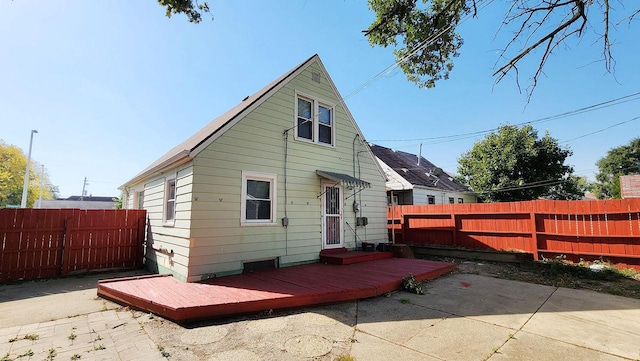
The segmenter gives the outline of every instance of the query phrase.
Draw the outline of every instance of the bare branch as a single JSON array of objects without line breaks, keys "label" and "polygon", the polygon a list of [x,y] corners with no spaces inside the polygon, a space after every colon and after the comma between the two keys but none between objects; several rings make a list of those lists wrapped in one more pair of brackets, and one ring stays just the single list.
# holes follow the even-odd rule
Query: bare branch
[{"label": "bare branch", "polygon": [[[523,22],[503,51],[501,55],[502,57],[506,52],[525,31],[533,29],[527,38],[527,42],[541,27],[555,9],[562,6],[573,5],[573,15],[554,29],[539,39],[534,43],[521,51],[492,74],[497,77],[496,83],[501,81],[508,73],[516,68],[516,64],[535,49],[546,43],[546,46],[535,73],[532,78],[533,83],[527,90],[529,100],[531,95],[537,84],[539,76],[543,74],[543,69],[546,62],[553,51],[570,36],[576,34],[581,35],[587,22],[584,0],[569,0],[571,1],[559,2],[542,1],[546,6],[523,8],[521,12],[513,15],[507,14],[506,21],[509,22],[519,19]],[[541,21],[533,21],[533,16],[539,11],[546,12]],[[580,26],[576,29],[567,33],[568,27],[582,19]]]}]

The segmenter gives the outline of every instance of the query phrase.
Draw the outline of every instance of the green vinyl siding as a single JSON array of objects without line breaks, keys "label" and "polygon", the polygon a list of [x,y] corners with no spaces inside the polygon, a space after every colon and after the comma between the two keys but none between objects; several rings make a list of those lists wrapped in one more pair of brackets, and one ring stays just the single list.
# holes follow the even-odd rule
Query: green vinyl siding
[{"label": "green vinyl siding", "polygon": [[[292,265],[317,261],[322,248],[321,201],[321,178],[315,173],[318,169],[354,175],[371,183],[372,187],[364,190],[354,197],[362,206],[361,216],[369,217],[369,226],[357,228],[359,241],[386,242],[386,200],[384,180],[371,154],[359,138],[357,131],[327,79],[323,76],[320,84],[311,81],[311,72],[325,74],[316,62],[309,67],[254,109],[198,154],[193,161],[193,203],[191,209],[191,247],[189,260],[190,280],[218,275],[242,272],[242,262],[279,257],[281,266]],[[277,175],[277,225],[240,226],[242,171],[272,174]],[[294,105],[297,91],[334,105],[335,147],[295,140],[295,122]],[[290,225],[285,228],[279,222],[285,215],[285,181],[284,172],[285,142],[283,134],[289,128],[287,143],[287,214]],[[353,197],[344,200],[344,222],[348,222],[355,229],[355,215],[352,209]],[[345,224],[345,247],[354,248],[360,243]],[[353,162],[353,140],[358,158]],[[354,192],[345,189],[345,198]]]}]

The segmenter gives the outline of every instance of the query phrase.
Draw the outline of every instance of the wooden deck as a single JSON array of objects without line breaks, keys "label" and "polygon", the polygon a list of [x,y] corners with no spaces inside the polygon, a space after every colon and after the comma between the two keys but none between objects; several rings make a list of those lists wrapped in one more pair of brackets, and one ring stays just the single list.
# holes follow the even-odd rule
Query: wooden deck
[{"label": "wooden deck", "polygon": [[364,262],[390,258],[394,257],[392,252],[374,252],[352,251],[345,251],[343,252],[320,253],[320,262],[323,263],[330,264],[345,265]]},{"label": "wooden deck", "polygon": [[99,281],[98,286],[98,295],[135,308],[154,313],[176,322],[184,322],[258,312],[273,309],[284,309],[347,301],[378,296],[400,288],[403,279],[412,274],[419,281],[432,279],[449,272],[455,268],[454,264],[413,259],[390,258],[346,265],[323,264],[319,263],[217,278],[197,283],[183,283],[168,275],[157,275]]}]

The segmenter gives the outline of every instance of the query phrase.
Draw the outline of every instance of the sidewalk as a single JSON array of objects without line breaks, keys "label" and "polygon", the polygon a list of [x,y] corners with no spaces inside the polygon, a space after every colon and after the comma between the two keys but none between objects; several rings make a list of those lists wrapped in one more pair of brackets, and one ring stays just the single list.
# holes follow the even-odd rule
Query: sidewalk
[{"label": "sidewalk", "polygon": [[[640,300],[592,292],[517,282],[470,274],[450,274],[428,283],[426,296],[397,291],[385,296],[327,306],[225,319],[183,327],[158,317],[124,309],[107,301],[95,298],[95,287],[72,291],[71,280],[58,280],[0,287],[0,357],[7,355],[12,360],[45,360],[51,349],[56,355],[55,360],[69,360],[76,354],[83,360],[163,360],[165,355],[174,360],[334,360],[338,355],[349,354],[359,361],[399,359],[404,360],[559,360],[582,359],[605,360],[635,360],[640,358]],[[16,299],[14,290],[32,288],[32,297]],[[53,315],[52,311],[39,312],[44,309],[55,310],[59,318],[42,319],[43,315]],[[66,285],[63,292],[55,292],[51,284]],[[87,313],[78,312],[78,306],[86,303]],[[33,352],[32,358],[19,358],[20,355],[28,355]],[[8,324],[24,320],[24,325]]]}]

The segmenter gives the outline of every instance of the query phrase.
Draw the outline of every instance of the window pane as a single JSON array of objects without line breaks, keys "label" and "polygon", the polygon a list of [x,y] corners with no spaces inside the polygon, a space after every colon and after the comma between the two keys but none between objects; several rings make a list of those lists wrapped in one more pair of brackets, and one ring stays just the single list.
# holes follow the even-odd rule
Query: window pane
[{"label": "window pane", "polygon": [[321,125],[319,129],[319,142],[327,144],[332,144],[332,140],[331,127],[329,127]]},{"label": "window pane", "polygon": [[138,193],[138,202],[137,209],[143,209],[144,207],[144,191],[142,191]]},{"label": "window pane", "polygon": [[246,200],[246,214],[245,216],[247,220],[271,220],[271,201],[265,200]]},{"label": "window pane", "polygon": [[169,181],[168,186],[168,199],[175,199],[175,195],[176,189],[175,190],[176,184],[175,180],[171,180],[173,181]]},{"label": "window pane", "polygon": [[266,200],[270,199],[270,182],[266,181],[251,180],[247,180],[247,199],[259,199]]},{"label": "window pane", "polygon": [[312,118],[311,117],[311,102],[308,101],[303,99],[298,98],[298,117],[302,117],[308,119]]},{"label": "window pane", "polygon": [[168,201],[166,206],[167,210],[166,220],[169,221],[169,220],[173,220],[175,216],[175,209],[174,205],[175,205],[174,201]]},{"label": "window pane", "polygon": [[321,124],[329,125],[330,127],[331,123],[331,110],[328,108],[321,106],[319,106],[319,112],[318,117]]},{"label": "window pane", "polygon": [[310,121],[305,120],[307,119],[298,118],[298,137],[299,137],[311,140],[312,138],[312,127],[313,123]]}]

